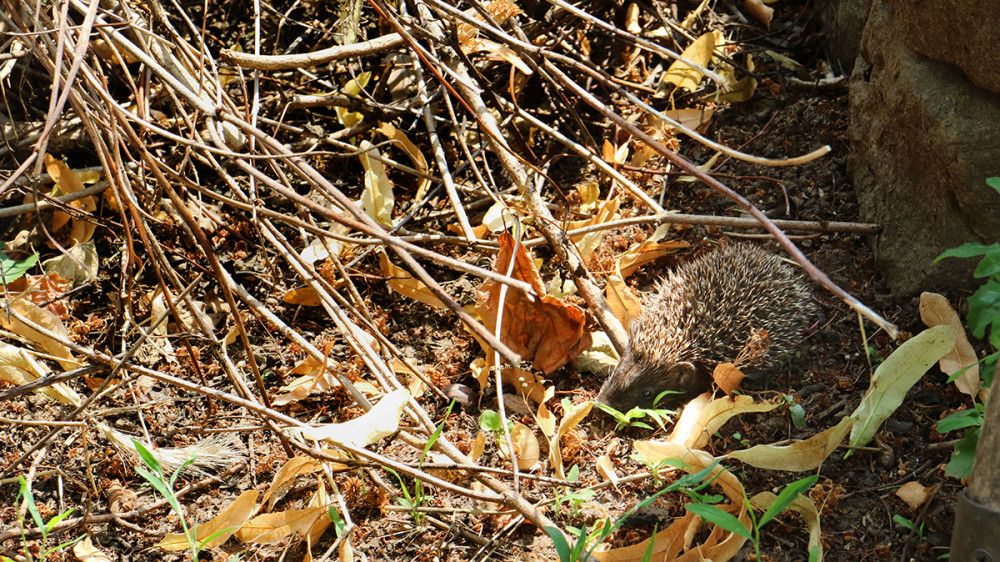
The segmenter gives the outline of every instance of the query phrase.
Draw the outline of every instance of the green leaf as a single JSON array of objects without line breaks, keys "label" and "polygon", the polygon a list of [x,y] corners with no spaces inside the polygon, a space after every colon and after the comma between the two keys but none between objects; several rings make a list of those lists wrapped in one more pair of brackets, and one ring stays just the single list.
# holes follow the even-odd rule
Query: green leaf
[{"label": "green leaf", "polygon": [[569,545],[561,531],[555,527],[547,526],[542,529],[550,536],[550,537],[554,544],[556,550],[559,555],[560,562],[570,562],[570,549]]},{"label": "green leaf", "polygon": [[984,338],[986,329],[991,326],[994,333],[1000,332],[1000,281],[990,279],[969,298],[969,311],[967,317],[967,323],[974,336],[980,339]]},{"label": "green leaf", "polygon": [[28,487],[27,483],[23,476],[19,475],[18,478],[20,484],[21,490],[20,494],[24,499],[28,510],[36,527],[44,529],[44,522],[36,505],[31,491]]},{"label": "green leaf", "polygon": [[979,278],[991,277],[1000,275],[1000,244],[994,244],[991,250],[986,253],[977,266],[974,272],[974,277]]},{"label": "green leaf", "polygon": [[813,486],[818,479],[818,475],[811,475],[811,476],[798,480],[787,485],[761,517],[757,525],[758,530],[780,513],[798,497]]},{"label": "green leaf", "polygon": [[970,475],[977,446],[980,432],[980,428],[971,428],[966,431],[965,435],[957,444],[952,454],[951,459],[945,468],[945,476],[961,479]]},{"label": "green leaf", "polygon": [[991,245],[987,245],[980,243],[967,243],[961,246],[947,250],[935,259],[934,264],[947,257],[968,258],[983,255],[993,249],[1000,247],[1000,243]]},{"label": "green leaf", "polygon": [[481,415],[480,420],[480,427],[485,431],[489,431],[495,433],[502,431],[502,424],[500,416],[498,413],[492,410],[484,410]]},{"label": "green leaf", "polygon": [[433,433],[425,446],[417,465],[421,464],[424,458],[439,438],[444,428],[445,423],[452,410],[453,406],[457,403],[453,399],[449,404],[442,421]]},{"label": "green leaf", "polygon": [[899,524],[907,529],[912,530],[913,528],[913,522],[906,518],[898,514],[893,516],[893,521]]},{"label": "green leaf", "polygon": [[1000,194],[1000,177],[991,177],[986,179],[986,184],[994,189]]},{"label": "green leaf", "polygon": [[796,429],[801,430],[805,429],[805,414],[804,409],[801,404],[795,403],[789,404],[789,413],[794,426]]},{"label": "green leaf", "polygon": [[946,433],[957,430],[975,426],[976,427],[981,426],[983,421],[983,414],[976,409],[972,409],[953,413],[945,418],[938,422],[936,430],[940,433]]},{"label": "green leaf", "polygon": [[161,475],[163,474],[163,469],[159,462],[145,446],[144,444],[137,440],[133,439],[132,442],[143,461],[152,471]]},{"label": "green leaf", "polygon": [[923,375],[926,371],[953,348],[956,338],[956,332],[953,327],[946,325],[939,325],[924,331],[901,345],[877,368],[871,379],[869,388],[858,407],[851,416],[856,422],[852,428],[850,440],[851,446],[863,446],[870,442],[881,424],[901,405],[906,393]]},{"label": "green leaf", "polygon": [[748,539],[752,539],[750,531],[734,516],[715,506],[702,504],[686,504],[685,509],[697,515],[723,529],[744,537]]},{"label": "green leaf", "polygon": [[34,267],[38,260],[38,254],[34,253],[22,261],[16,261],[11,259],[4,253],[0,251],[0,271],[2,271],[2,281],[5,283],[10,283],[24,276],[27,271]]}]

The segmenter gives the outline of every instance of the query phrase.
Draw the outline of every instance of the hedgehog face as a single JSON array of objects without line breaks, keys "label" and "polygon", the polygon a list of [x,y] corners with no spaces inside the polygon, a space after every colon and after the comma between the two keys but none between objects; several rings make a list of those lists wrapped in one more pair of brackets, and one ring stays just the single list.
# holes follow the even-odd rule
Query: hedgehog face
[{"label": "hedgehog face", "polygon": [[[671,409],[682,405],[709,389],[711,379],[696,364],[686,361],[670,361],[655,363],[640,355],[630,351],[620,362],[610,377],[606,380],[599,393],[597,400],[624,413],[634,407]],[[666,391],[673,391],[656,402],[656,398]]]}]

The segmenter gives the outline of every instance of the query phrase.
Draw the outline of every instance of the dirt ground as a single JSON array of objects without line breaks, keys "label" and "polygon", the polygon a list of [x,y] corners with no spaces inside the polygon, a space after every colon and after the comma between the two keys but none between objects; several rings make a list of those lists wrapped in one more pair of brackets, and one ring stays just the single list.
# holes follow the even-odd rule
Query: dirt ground
[{"label": "dirt ground", "polygon": [[[306,247],[311,219],[328,231],[330,219],[261,181],[252,208],[214,200],[201,189],[231,197],[251,187],[246,168],[211,163],[228,155],[185,145],[161,133],[148,133],[142,149],[121,133],[131,163],[145,170],[144,149],[178,175],[169,179],[185,200],[202,200],[211,210],[202,223],[218,263],[258,304],[239,296],[238,309],[261,377],[258,383],[215,265],[151,172],[131,172],[137,198],[116,206],[105,197],[90,211],[99,275],[40,304],[64,303],[68,311],[60,320],[84,365],[101,363],[83,351],[121,355],[140,339],[135,324],[148,325],[159,309],[153,301],[160,277],[176,276],[211,317],[213,337],[171,317],[167,331],[138,346],[132,364],[191,383],[183,388],[137,370],[87,373],[64,384],[94,401],[79,410],[40,394],[0,395],[0,554],[20,561],[43,551],[33,524],[19,495],[18,475],[28,479],[43,520],[73,510],[47,546],[88,535],[113,560],[184,560],[191,555],[155,547],[165,534],[180,532],[178,516],[167,506],[144,510],[160,499],[136,472],[140,460],[109,440],[106,430],[147,439],[158,448],[183,448],[212,438],[228,451],[216,467],[182,473],[177,483],[187,520],[208,521],[245,492],[266,493],[291,455],[266,422],[285,424],[227,398],[238,393],[230,373],[241,373],[251,395],[264,388],[272,401],[297,377],[307,354],[302,344],[261,313],[260,306],[328,357],[332,372],[376,388],[372,365],[324,308],[287,302],[302,282],[281,246],[261,235],[264,210],[296,219],[278,229],[296,252]],[[734,60],[754,54],[758,87],[748,102],[720,104],[703,134],[717,142],[760,157],[785,158],[830,145],[831,153],[800,166],[769,167],[721,157],[710,172],[774,219],[858,222],[858,207],[846,173],[850,119],[847,88],[819,91],[786,83],[786,78],[816,79],[825,54],[808,3],[778,3],[770,33],[754,20],[742,23],[722,4],[699,19],[699,32],[719,28],[734,41]],[[320,485],[351,521],[349,557],[332,527],[320,532],[311,548],[290,532],[267,543],[232,540],[201,553],[201,560],[367,559],[372,560],[557,560],[551,539],[511,509],[417,482],[413,477],[355,457],[321,477],[307,471],[274,494],[278,502],[252,513],[306,513]],[[936,560],[948,550],[956,495],[964,484],[943,474],[958,434],[939,435],[934,424],[969,403],[934,366],[911,391],[871,444],[852,453],[843,446],[827,458],[807,496],[817,506],[825,561]],[[439,390],[469,399],[451,410],[442,395],[426,389],[415,397],[444,437],[465,455],[475,450],[483,411],[498,409],[495,386],[480,387],[471,364],[485,354],[455,313],[417,302],[388,289],[378,253],[359,245],[339,263],[319,260],[315,269],[353,306],[350,318],[386,340],[371,342],[404,382],[412,380],[397,359],[414,363]],[[795,354],[763,379],[746,382],[744,390],[759,400],[786,397],[805,411],[804,427],[795,427],[788,408],[734,417],[713,436],[704,450],[716,457],[754,445],[805,439],[833,426],[856,409],[876,365],[899,345],[868,321],[861,330],[856,313],[817,286],[822,313]],[[285,97],[328,92],[362,70],[372,70],[372,96],[350,108],[370,119],[391,120],[434,160],[420,108],[390,116],[394,92],[384,83],[392,70],[382,55],[369,55],[359,63],[326,63],[311,74],[288,70],[264,71],[262,117],[298,129],[276,133],[298,153],[322,147],[308,162],[353,199],[361,198],[365,171],[348,149],[318,140],[341,129],[333,107],[286,108]],[[553,501],[570,489],[554,484],[544,436],[540,469],[519,479],[519,495],[564,529],[616,519],[659,489],[649,477],[609,487],[596,462],[608,453],[619,476],[642,473],[632,441],[664,439],[664,430],[616,429],[597,409],[560,441],[564,467],[579,467],[578,486],[595,488],[585,502]],[[876,270],[868,234],[799,234],[792,239],[833,281],[902,329],[901,342],[922,330],[915,301],[895,301]],[[550,165],[544,197],[559,220],[580,220],[578,186],[596,180],[605,198],[610,182],[592,165],[536,130],[510,142]],[[743,211],[708,187],[668,175],[665,158],[655,157],[640,168],[618,167],[668,210],[711,216],[740,216]],[[301,37],[309,45],[332,45],[338,6],[285,2],[266,6],[261,34],[266,52],[281,53]],[[640,83],[656,60],[583,23],[560,19],[545,29],[546,3],[520,6],[530,31],[561,29],[572,42],[589,41],[590,60]],[[210,52],[238,44],[252,52],[252,5],[235,3],[189,7],[192,29],[172,7],[167,17],[194,44],[192,28],[204,33]],[[690,246],[647,264],[626,281],[638,295],[649,291],[664,272],[723,243],[760,238],[759,230],[677,225],[669,236]],[[51,92],[40,56],[28,56],[15,65],[7,97],[13,121],[44,121]],[[308,423],[342,422],[365,413],[335,382],[273,409]],[[784,513],[760,532],[762,558],[771,562],[807,560],[809,533],[800,515]],[[124,101],[139,88],[163,114],[156,122],[188,139],[205,127],[188,127],[173,102],[168,88],[131,83],[121,68],[108,63],[106,92]],[[604,378],[568,365],[543,377],[555,392],[548,405],[559,420],[566,408],[595,398]],[[608,538],[609,548],[637,544],[685,513],[685,495],[662,495],[637,521]],[[43,260],[56,255],[37,225],[52,226],[52,211],[3,218],[2,238],[9,248],[37,248]],[[419,261],[460,305],[474,305],[481,280],[432,259]],[[749,495],[780,489],[805,475],[725,461]],[[408,234],[455,237],[443,192],[417,211]],[[650,224],[610,230],[594,255],[595,272],[654,231]],[[426,239],[419,243],[442,255],[489,270],[496,247]],[[101,165],[100,151],[85,140],[60,139],[58,155],[75,171]],[[394,433],[367,448],[416,470],[423,453]],[[560,93],[533,79],[518,100],[523,107],[552,119]],[[579,114],[596,142],[629,140],[625,132],[581,102]],[[509,463],[488,431],[479,464],[513,487]],[[388,173],[397,187],[395,219],[416,200],[417,176],[398,168]],[[544,245],[533,249],[543,280],[567,276],[565,261]],[[507,93],[510,65],[479,65],[481,84]],[[896,489],[910,481],[930,488],[930,498],[914,510],[896,496]],[[359,27],[371,38],[391,32],[386,20],[362,5]],[[625,3],[596,2],[587,11],[625,28]],[[716,152],[679,136],[678,154],[703,165]],[[471,225],[480,225],[488,207],[479,193],[464,194]],[[603,86],[591,85],[607,106],[635,115],[632,104]],[[31,145],[3,151],[4,177],[29,157]],[[510,420],[536,428],[535,409],[507,401]],[[4,341],[29,348],[38,342],[8,320]],[[774,49],[803,65],[797,72],[784,69],[762,53]],[[252,82],[236,82],[227,92],[242,104],[252,97]],[[623,197],[622,218],[648,213],[636,198]],[[705,107],[703,91],[673,99],[677,107]],[[253,161],[274,178],[293,176],[292,167]],[[299,195],[327,204],[306,181],[289,181]],[[467,157],[451,140],[444,150],[456,170]],[[20,205],[30,188],[6,194],[2,207]],[[641,25],[655,27],[656,10],[642,3]],[[495,157],[487,159],[502,188],[510,186]],[[438,97],[433,104],[444,129],[453,125]],[[48,555],[49,560],[76,560],[68,546]],[[419,433],[421,421],[403,416],[402,429]],[[453,480],[466,489],[482,490],[467,474]],[[462,184],[479,185],[472,171],[455,172]],[[670,101],[646,91],[646,100],[664,110]],[[56,372],[67,371],[47,351],[43,362]],[[732,560],[755,559],[749,542]],[[693,6],[658,6],[683,17]],[[421,489],[419,517],[406,507]],[[895,515],[915,523],[915,533],[893,520]],[[693,538],[696,544],[710,535],[704,526]],[[962,309],[963,294],[945,294]],[[442,467],[426,471],[450,479]],[[380,142],[370,130],[358,137]],[[600,328],[589,314],[587,329]],[[586,308],[579,295],[566,298]]]}]

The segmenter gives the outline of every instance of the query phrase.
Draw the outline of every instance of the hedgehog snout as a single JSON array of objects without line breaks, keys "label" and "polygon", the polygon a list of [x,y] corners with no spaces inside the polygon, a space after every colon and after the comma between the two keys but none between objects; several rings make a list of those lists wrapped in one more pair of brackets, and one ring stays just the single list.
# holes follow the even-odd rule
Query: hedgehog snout
[{"label": "hedgehog snout", "polygon": [[[621,412],[625,412],[635,407],[648,408],[675,408],[706,390],[710,383],[706,385],[700,369],[693,363],[686,361],[677,361],[655,362],[633,353],[627,353],[601,388],[596,401],[612,407]],[[656,399],[666,391],[672,391],[663,396],[658,403]]]}]

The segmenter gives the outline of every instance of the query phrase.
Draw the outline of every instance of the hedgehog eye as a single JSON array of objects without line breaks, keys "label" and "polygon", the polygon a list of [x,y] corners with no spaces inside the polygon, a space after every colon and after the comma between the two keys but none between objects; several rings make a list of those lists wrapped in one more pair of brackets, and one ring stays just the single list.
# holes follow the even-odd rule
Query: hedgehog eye
[{"label": "hedgehog eye", "polygon": [[650,390],[645,390],[642,394],[643,399],[648,399],[652,398],[653,394],[654,393]]}]

